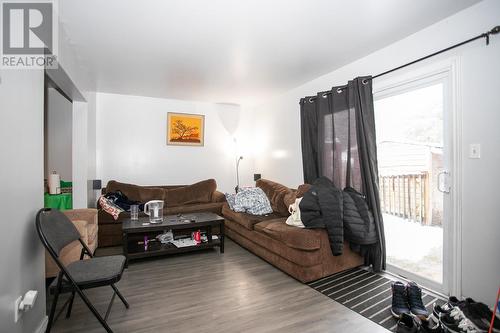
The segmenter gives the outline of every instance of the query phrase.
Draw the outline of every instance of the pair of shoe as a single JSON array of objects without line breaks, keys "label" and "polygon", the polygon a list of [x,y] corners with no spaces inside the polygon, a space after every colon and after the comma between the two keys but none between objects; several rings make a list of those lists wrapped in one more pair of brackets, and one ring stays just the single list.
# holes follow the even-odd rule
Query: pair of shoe
[{"label": "pair of shoe", "polygon": [[442,305],[441,306],[434,303],[433,307],[433,311],[431,315],[432,319],[438,322],[442,316],[446,315],[450,313],[454,307],[458,306],[461,302],[465,302],[464,301],[460,301],[457,297],[453,296],[450,296],[447,303],[446,303]]},{"label": "pair of shoe", "polygon": [[463,310],[465,317],[469,319],[473,324],[481,329],[488,331],[491,323],[491,319],[493,318],[493,325],[492,332],[496,333],[500,332],[500,319],[496,315],[493,317],[493,313],[489,307],[486,304],[474,301],[467,303]]},{"label": "pair of shoe", "polygon": [[444,331],[440,325],[438,321],[436,324],[433,320],[428,320],[422,321],[417,317],[410,315],[412,314],[403,313],[398,321],[397,326],[396,332],[399,333],[444,333]]},{"label": "pair of shoe", "polygon": [[452,309],[450,313],[445,315],[441,316],[440,323],[448,332],[453,333],[484,333],[488,332],[488,327],[479,327],[466,317],[462,310],[457,306]]},{"label": "pair of shoe", "polygon": [[416,316],[421,320],[426,321],[429,316],[429,314],[422,300],[422,289],[414,282],[410,282],[406,285],[400,281],[392,282],[391,289],[392,287],[392,303],[391,312],[393,316],[399,319],[404,314]]},{"label": "pair of shoe", "polygon": [[[450,332],[455,333],[484,332],[488,332],[491,319],[493,315],[492,311],[484,303],[476,302],[470,298],[460,301],[455,297],[452,296],[447,303],[442,306],[434,305],[432,317],[434,318],[438,318],[440,323]],[[496,315],[494,319],[492,332],[500,332],[500,320]]]}]

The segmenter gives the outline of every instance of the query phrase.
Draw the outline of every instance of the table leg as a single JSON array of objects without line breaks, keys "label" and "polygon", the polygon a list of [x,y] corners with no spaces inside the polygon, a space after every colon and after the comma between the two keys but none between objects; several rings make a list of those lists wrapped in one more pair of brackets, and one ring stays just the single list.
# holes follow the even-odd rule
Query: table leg
[{"label": "table leg", "polygon": [[207,237],[208,243],[212,243],[212,228],[211,226],[207,226],[206,233],[207,231]]},{"label": "table leg", "polygon": [[224,253],[224,245],[225,235],[224,226],[224,222],[223,220],[220,224],[220,233],[219,237],[220,243],[220,253]]},{"label": "table leg", "polygon": [[122,247],[123,245],[123,255],[124,255],[126,259],[125,264],[125,268],[129,267],[128,266],[128,260],[129,262],[128,253],[128,235],[127,233],[123,233],[122,242],[123,242]]}]

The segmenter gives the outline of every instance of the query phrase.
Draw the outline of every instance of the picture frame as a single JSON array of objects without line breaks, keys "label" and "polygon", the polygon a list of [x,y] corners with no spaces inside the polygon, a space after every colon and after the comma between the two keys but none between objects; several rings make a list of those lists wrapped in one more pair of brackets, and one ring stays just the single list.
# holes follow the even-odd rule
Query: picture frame
[{"label": "picture frame", "polygon": [[205,116],[199,114],[177,113],[169,112],[167,116],[167,145],[188,146],[204,146],[204,130]]}]

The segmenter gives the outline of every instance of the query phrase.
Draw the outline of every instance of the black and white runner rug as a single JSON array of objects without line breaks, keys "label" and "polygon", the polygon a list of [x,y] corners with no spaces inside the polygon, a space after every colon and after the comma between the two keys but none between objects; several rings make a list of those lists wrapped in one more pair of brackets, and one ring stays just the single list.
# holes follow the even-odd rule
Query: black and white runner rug
[{"label": "black and white runner rug", "polygon": [[[392,295],[391,288],[391,284],[392,280],[380,275],[361,268],[356,268],[345,271],[308,283],[310,287],[389,330],[395,332],[397,321],[391,314]],[[428,310],[431,311],[434,303],[441,305],[446,301],[438,297],[423,290],[422,293],[422,299]]]}]

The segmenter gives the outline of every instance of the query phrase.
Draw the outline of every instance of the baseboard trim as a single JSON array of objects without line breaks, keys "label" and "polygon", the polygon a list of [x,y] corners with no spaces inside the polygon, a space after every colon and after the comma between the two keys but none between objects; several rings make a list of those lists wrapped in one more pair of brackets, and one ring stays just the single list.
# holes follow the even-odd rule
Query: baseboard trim
[{"label": "baseboard trim", "polygon": [[48,321],[48,316],[45,315],[37,329],[36,328],[35,333],[45,333],[47,327]]}]

